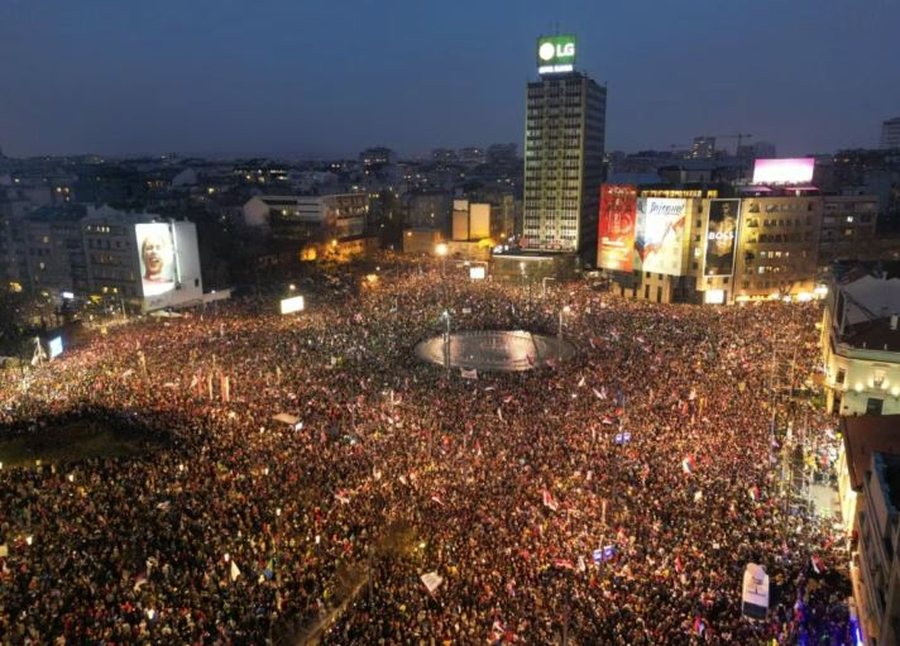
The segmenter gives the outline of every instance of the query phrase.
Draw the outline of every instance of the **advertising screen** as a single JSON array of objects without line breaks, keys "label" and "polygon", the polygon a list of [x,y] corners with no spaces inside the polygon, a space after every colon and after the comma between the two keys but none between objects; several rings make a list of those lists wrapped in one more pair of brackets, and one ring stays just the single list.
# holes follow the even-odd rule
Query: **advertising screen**
[{"label": "advertising screen", "polygon": [[737,241],[740,203],[740,199],[715,199],[710,201],[708,226],[707,230],[704,269],[704,276],[732,276]]},{"label": "advertising screen", "polygon": [[55,337],[50,339],[48,343],[49,349],[49,356],[51,360],[63,353],[63,342],[61,337]]},{"label": "advertising screen", "polygon": [[603,268],[617,271],[632,272],[635,234],[636,188],[629,185],[613,185],[605,184],[601,187],[598,242],[598,265]]},{"label": "advertising screen", "polygon": [[576,38],[572,35],[559,35],[555,36],[543,37],[538,39],[537,57],[539,74],[570,72],[574,70],[576,47]]},{"label": "advertising screen", "polygon": [[178,277],[174,243],[172,233],[169,225],[165,223],[144,223],[135,225],[139,254],[142,290],[144,298],[159,296],[175,289],[176,281]]},{"label": "advertising screen", "polygon": [[296,296],[280,300],[280,312],[282,315],[294,313],[304,310],[305,305],[303,296]]},{"label": "advertising screen", "polygon": [[813,177],[815,166],[815,158],[787,158],[783,159],[757,159],[754,164],[753,183],[758,184],[801,184],[810,182]]},{"label": "advertising screen", "polygon": [[202,284],[196,224],[185,221],[143,223],[135,224],[136,268],[140,273],[141,292],[143,297],[142,310],[146,312],[165,308],[199,303],[202,299]]},{"label": "advertising screen", "polygon": [[681,275],[684,252],[684,233],[686,213],[686,200],[675,198],[664,198],[642,197],[637,200],[637,218],[635,247],[641,262],[642,271],[671,275]]}]

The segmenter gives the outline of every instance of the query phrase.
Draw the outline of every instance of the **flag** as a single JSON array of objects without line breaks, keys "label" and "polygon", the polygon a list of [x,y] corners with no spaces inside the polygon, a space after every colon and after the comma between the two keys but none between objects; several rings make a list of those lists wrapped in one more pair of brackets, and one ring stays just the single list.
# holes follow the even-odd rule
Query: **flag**
[{"label": "flag", "polygon": [[575,566],[571,560],[558,558],[553,560],[553,565],[558,568],[572,570],[570,571],[575,571]]},{"label": "flag", "polygon": [[431,498],[432,501],[438,504],[443,507],[445,504],[437,495],[433,495]]},{"label": "flag", "polygon": [[559,506],[558,502],[554,499],[552,495],[548,490],[544,489],[542,493],[543,503],[544,505],[553,511],[558,511]]},{"label": "flag", "polygon": [[425,586],[429,593],[433,593],[443,582],[444,580],[435,570],[421,575],[420,578]]},{"label": "flag", "polygon": [[701,617],[697,616],[694,620],[693,625],[693,629],[696,634],[702,636],[704,633],[706,628],[705,623]]},{"label": "flag", "polygon": [[694,495],[694,502],[696,503],[701,501],[703,496],[703,494],[702,490],[697,490]]},{"label": "flag", "polygon": [[462,378],[467,379],[478,380],[478,373],[476,368],[469,369],[465,368],[460,368],[460,373]]},{"label": "flag", "polygon": [[350,500],[349,496],[347,494],[346,490],[342,489],[335,492],[335,498],[342,504],[349,504]]},{"label": "flag", "polygon": [[600,563],[605,562],[613,558],[616,553],[616,549],[614,545],[607,545],[607,546],[593,550],[592,555],[592,559],[594,563],[599,565]]},{"label": "flag", "polygon": [[756,502],[759,498],[760,492],[758,487],[754,485],[747,490],[752,501]]},{"label": "flag", "polygon": [[147,578],[143,573],[136,578],[133,588],[133,591],[136,592],[140,591],[140,588],[147,583]]},{"label": "flag", "polygon": [[577,563],[577,571],[580,572],[584,572],[586,569],[586,564],[583,556],[579,555]]},{"label": "flag", "polygon": [[693,472],[694,465],[692,457],[688,456],[682,460],[682,468],[684,473],[689,474]]},{"label": "flag", "polygon": [[233,559],[230,566],[230,577],[232,582],[236,581],[237,578],[241,575],[241,571]]},{"label": "flag", "polygon": [[816,574],[820,574],[827,569],[822,561],[818,555],[813,554],[810,559],[812,567]]}]

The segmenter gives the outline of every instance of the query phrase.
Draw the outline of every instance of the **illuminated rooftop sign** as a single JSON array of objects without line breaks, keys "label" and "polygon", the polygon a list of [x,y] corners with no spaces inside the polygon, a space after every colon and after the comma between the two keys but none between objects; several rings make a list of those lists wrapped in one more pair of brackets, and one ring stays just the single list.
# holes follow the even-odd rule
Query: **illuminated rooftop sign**
[{"label": "illuminated rooftop sign", "polygon": [[815,164],[815,158],[788,158],[784,159],[755,159],[753,178],[753,184],[803,184],[812,181]]},{"label": "illuminated rooftop sign", "polygon": [[539,38],[537,51],[538,71],[540,75],[570,72],[574,71],[574,66],[576,51],[576,40],[574,35],[558,35]]}]

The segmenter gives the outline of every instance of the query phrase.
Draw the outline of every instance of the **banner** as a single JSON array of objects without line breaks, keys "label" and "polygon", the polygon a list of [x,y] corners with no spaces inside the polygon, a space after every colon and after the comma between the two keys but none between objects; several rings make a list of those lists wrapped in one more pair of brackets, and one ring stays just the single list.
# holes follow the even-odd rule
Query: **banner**
[{"label": "banner", "polygon": [[635,248],[640,259],[642,271],[677,276],[683,274],[682,262],[685,250],[685,237],[684,232],[687,207],[686,199],[643,197],[637,200]]},{"label": "banner", "polygon": [[740,199],[715,199],[710,201],[708,225],[707,229],[704,270],[704,276],[729,276],[733,275],[735,253],[738,231]]},{"label": "banner", "polygon": [[636,187],[628,185],[615,185],[605,184],[601,186],[598,242],[598,266],[607,269],[626,272],[632,272],[635,236]]},{"label": "banner", "polygon": [[425,586],[429,593],[433,593],[443,582],[444,580],[435,570],[421,575],[420,578]]},{"label": "banner", "polygon": [[478,379],[477,369],[474,368],[470,369],[465,368],[461,368],[460,370],[462,378],[467,379]]}]

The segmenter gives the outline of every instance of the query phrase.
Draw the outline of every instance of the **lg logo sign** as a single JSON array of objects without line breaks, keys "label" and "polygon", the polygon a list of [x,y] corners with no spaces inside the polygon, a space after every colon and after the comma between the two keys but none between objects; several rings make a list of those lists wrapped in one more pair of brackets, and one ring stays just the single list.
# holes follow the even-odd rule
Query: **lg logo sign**
[{"label": "lg logo sign", "polygon": [[567,43],[561,43],[555,44],[551,42],[546,42],[540,45],[538,54],[541,61],[550,61],[559,58],[571,57],[575,55],[575,44],[571,42]]}]

